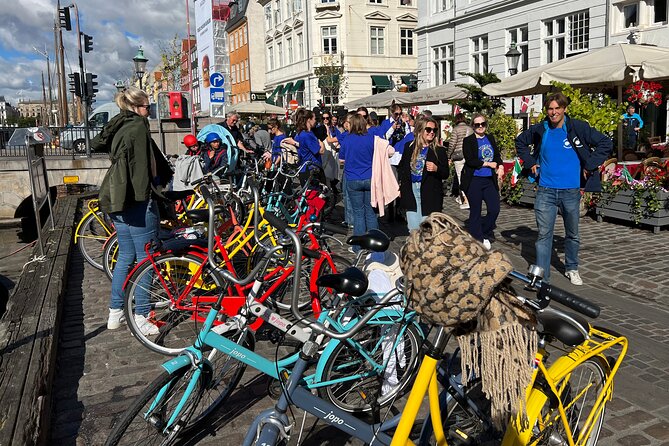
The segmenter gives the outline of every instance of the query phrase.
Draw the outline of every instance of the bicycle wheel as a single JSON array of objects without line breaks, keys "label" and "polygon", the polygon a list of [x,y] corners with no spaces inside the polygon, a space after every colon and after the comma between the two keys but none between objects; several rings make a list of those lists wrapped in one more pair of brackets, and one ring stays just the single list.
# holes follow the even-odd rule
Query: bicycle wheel
[{"label": "bicycle wheel", "polygon": [[[320,395],[341,409],[353,413],[367,412],[371,410],[370,402],[374,397],[382,407],[392,402],[394,398],[404,390],[413,378],[413,372],[419,360],[419,349],[423,339],[413,325],[408,326],[394,349],[399,324],[389,324],[387,325],[368,325],[354,336],[354,346],[347,342],[341,342],[327,358],[320,358],[326,361],[323,374],[323,382],[339,381],[330,385],[319,388]],[[387,361],[386,370],[375,371],[371,363],[358,350],[363,348],[376,364],[383,364]]]},{"label": "bicycle wheel", "polygon": [[[586,420],[593,409],[597,398],[605,383],[607,367],[603,363],[601,358],[593,357],[576,366],[572,372],[564,377],[556,386],[559,392],[559,397],[564,407],[569,425],[574,441],[585,446],[595,446],[604,420],[605,404],[601,409],[599,416],[592,420],[592,428],[588,433],[584,431]],[[541,411],[533,429],[533,436],[531,444],[543,445],[568,444],[567,436],[562,421],[559,417],[556,403],[549,398]]]},{"label": "bicycle wheel", "polygon": [[109,280],[112,280],[113,275],[113,271],[116,264],[118,253],[118,243],[117,234],[113,233],[106,242],[104,246],[104,251],[102,259],[103,269]]},{"label": "bicycle wheel", "polygon": [[102,260],[104,245],[107,239],[112,233],[113,229],[111,223],[107,217],[103,212],[98,210],[95,214],[92,213],[87,215],[82,222],[79,232],[76,236],[76,240],[80,251],[88,263],[94,267],[101,270],[103,269]]},{"label": "bicycle wheel", "polygon": [[[191,345],[201,329],[201,322],[223,288],[218,278],[201,258],[192,254],[161,254],[144,263],[128,278],[125,297],[125,316],[132,334],[145,346],[151,350],[166,355],[177,355],[186,347]],[[140,329],[134,317],[135,314],[145,314],[148,308],[148,319],[160,328],[158,335],[145,335]]]}]

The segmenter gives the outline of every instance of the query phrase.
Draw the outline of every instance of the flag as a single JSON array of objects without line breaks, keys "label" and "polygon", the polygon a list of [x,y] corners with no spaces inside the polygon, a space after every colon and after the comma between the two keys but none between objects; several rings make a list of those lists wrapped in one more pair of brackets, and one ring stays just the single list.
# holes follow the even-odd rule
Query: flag
[{"label": "flag", "polygon": [[523,95],[521,99],[520,112],[522,113],[526,113],[528,109],[531,102],[531,99],[528,97],[524,96]]},{"label": "flag", "polygon": [[411,115],[415,117],[417,116],[420,111],[420,107],[416,105],[411,108]]},{"label": "flag", "polygon": [[624,164],[621,173],[621,177],[629,184],[633,184],[634,180],[630,173],[627,169],[625,165]]},{"label": "flag", "polygon": [[453,115],[458,115],[456,114],[461,113],[461,110],[459,106],[458,105],[454,105],[453,108]]},{"label": "flag", "polygon": [[514,164],[511,179],[511,183],[512,187],[516,187],[515,186],[518,182],[522,169],[518,158],[516,157],[514,161]]}]

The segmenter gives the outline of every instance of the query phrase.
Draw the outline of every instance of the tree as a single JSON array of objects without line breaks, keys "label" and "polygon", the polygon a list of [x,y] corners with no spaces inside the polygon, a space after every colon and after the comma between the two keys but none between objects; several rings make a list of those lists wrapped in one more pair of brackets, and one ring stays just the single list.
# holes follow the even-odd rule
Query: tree
[{"label": "tree", "polygon": [[502,154],[502,159],[511,159],[516,156],[515,139],[518,133],[515,121],[512,117],[506,114],[503,111],[499,110],[492,115],[488,116],[488,132],[494,137],[498,147]]},{"label": "tree", "polygon": [[490,72],[484,73],[457,72],[462,76],[468,76],[474,80],[477,84],[455,84],[465,91],[467,95],[465,99],[447,101],[452,104],[457,105],[461,108],[471,113],[482,113],[491,116],[498,110],[503,109],[503,102],[498,98],[489,96],[483,92],[482,87],[491,83],[501,82],[495,73]]},{"label": "tree", "polygon": [[159,43],[161,54],[162,71],[166,81],[166,87],[168,91],[178,91],[181,87],[181,58],[182,54],[181,49],[181,39],[176,33],[171,41],[164,41]]},{"label": "tree", "polygon": [[323,57],[321,65],[315,68],[314,73],[318,79],[318,86],[321,92],[322,100],[323,104],[331,108],[339,102],[339,98],[343,93],[345,89],[345,80],[343,74],[344,72],[343,65],[337,62],[343,61],[343,53],[339,60],[333,55],[328,55]]}]

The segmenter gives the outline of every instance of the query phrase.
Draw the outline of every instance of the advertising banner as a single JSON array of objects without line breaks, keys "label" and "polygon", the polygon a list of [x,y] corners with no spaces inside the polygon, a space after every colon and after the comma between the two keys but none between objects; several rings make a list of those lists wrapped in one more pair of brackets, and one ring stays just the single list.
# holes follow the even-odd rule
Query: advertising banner
[{"label": "advertising banner", "polygon": [[194,12],[195,14],[198,63],[199,86],[200,90],[200,113],[207,116],[210,112],[210,70],[214,63],[214,38],[212,16],[212,0],[196,0]]}]

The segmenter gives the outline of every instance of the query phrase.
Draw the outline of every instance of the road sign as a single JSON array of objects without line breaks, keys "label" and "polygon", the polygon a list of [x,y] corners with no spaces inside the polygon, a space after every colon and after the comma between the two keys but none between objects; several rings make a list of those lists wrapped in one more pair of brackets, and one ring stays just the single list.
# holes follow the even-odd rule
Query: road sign
[{"label": "road sign", "polygon": [[250,96],[251,101],[265,101],[267,98],[267,94],[264,92],[252,92]]},{"label": "road sign", "polygon": [[292,111],[296,111],[299,106],[298,101],[296,100],[292,100],[289,102],[289,106]]},{"label": "road sign", "polygon": [[224,76],[220,73],[212,73],[210,76],[210,82],[211,86],[216,88],[220,88],[224,86]]},{"label": "road sign", "polygon": [[218,88],[210,87],[209,91],[210,95],[210,102],[213,103],[224,103],[225,101],[225,92],[224,88]]}]

